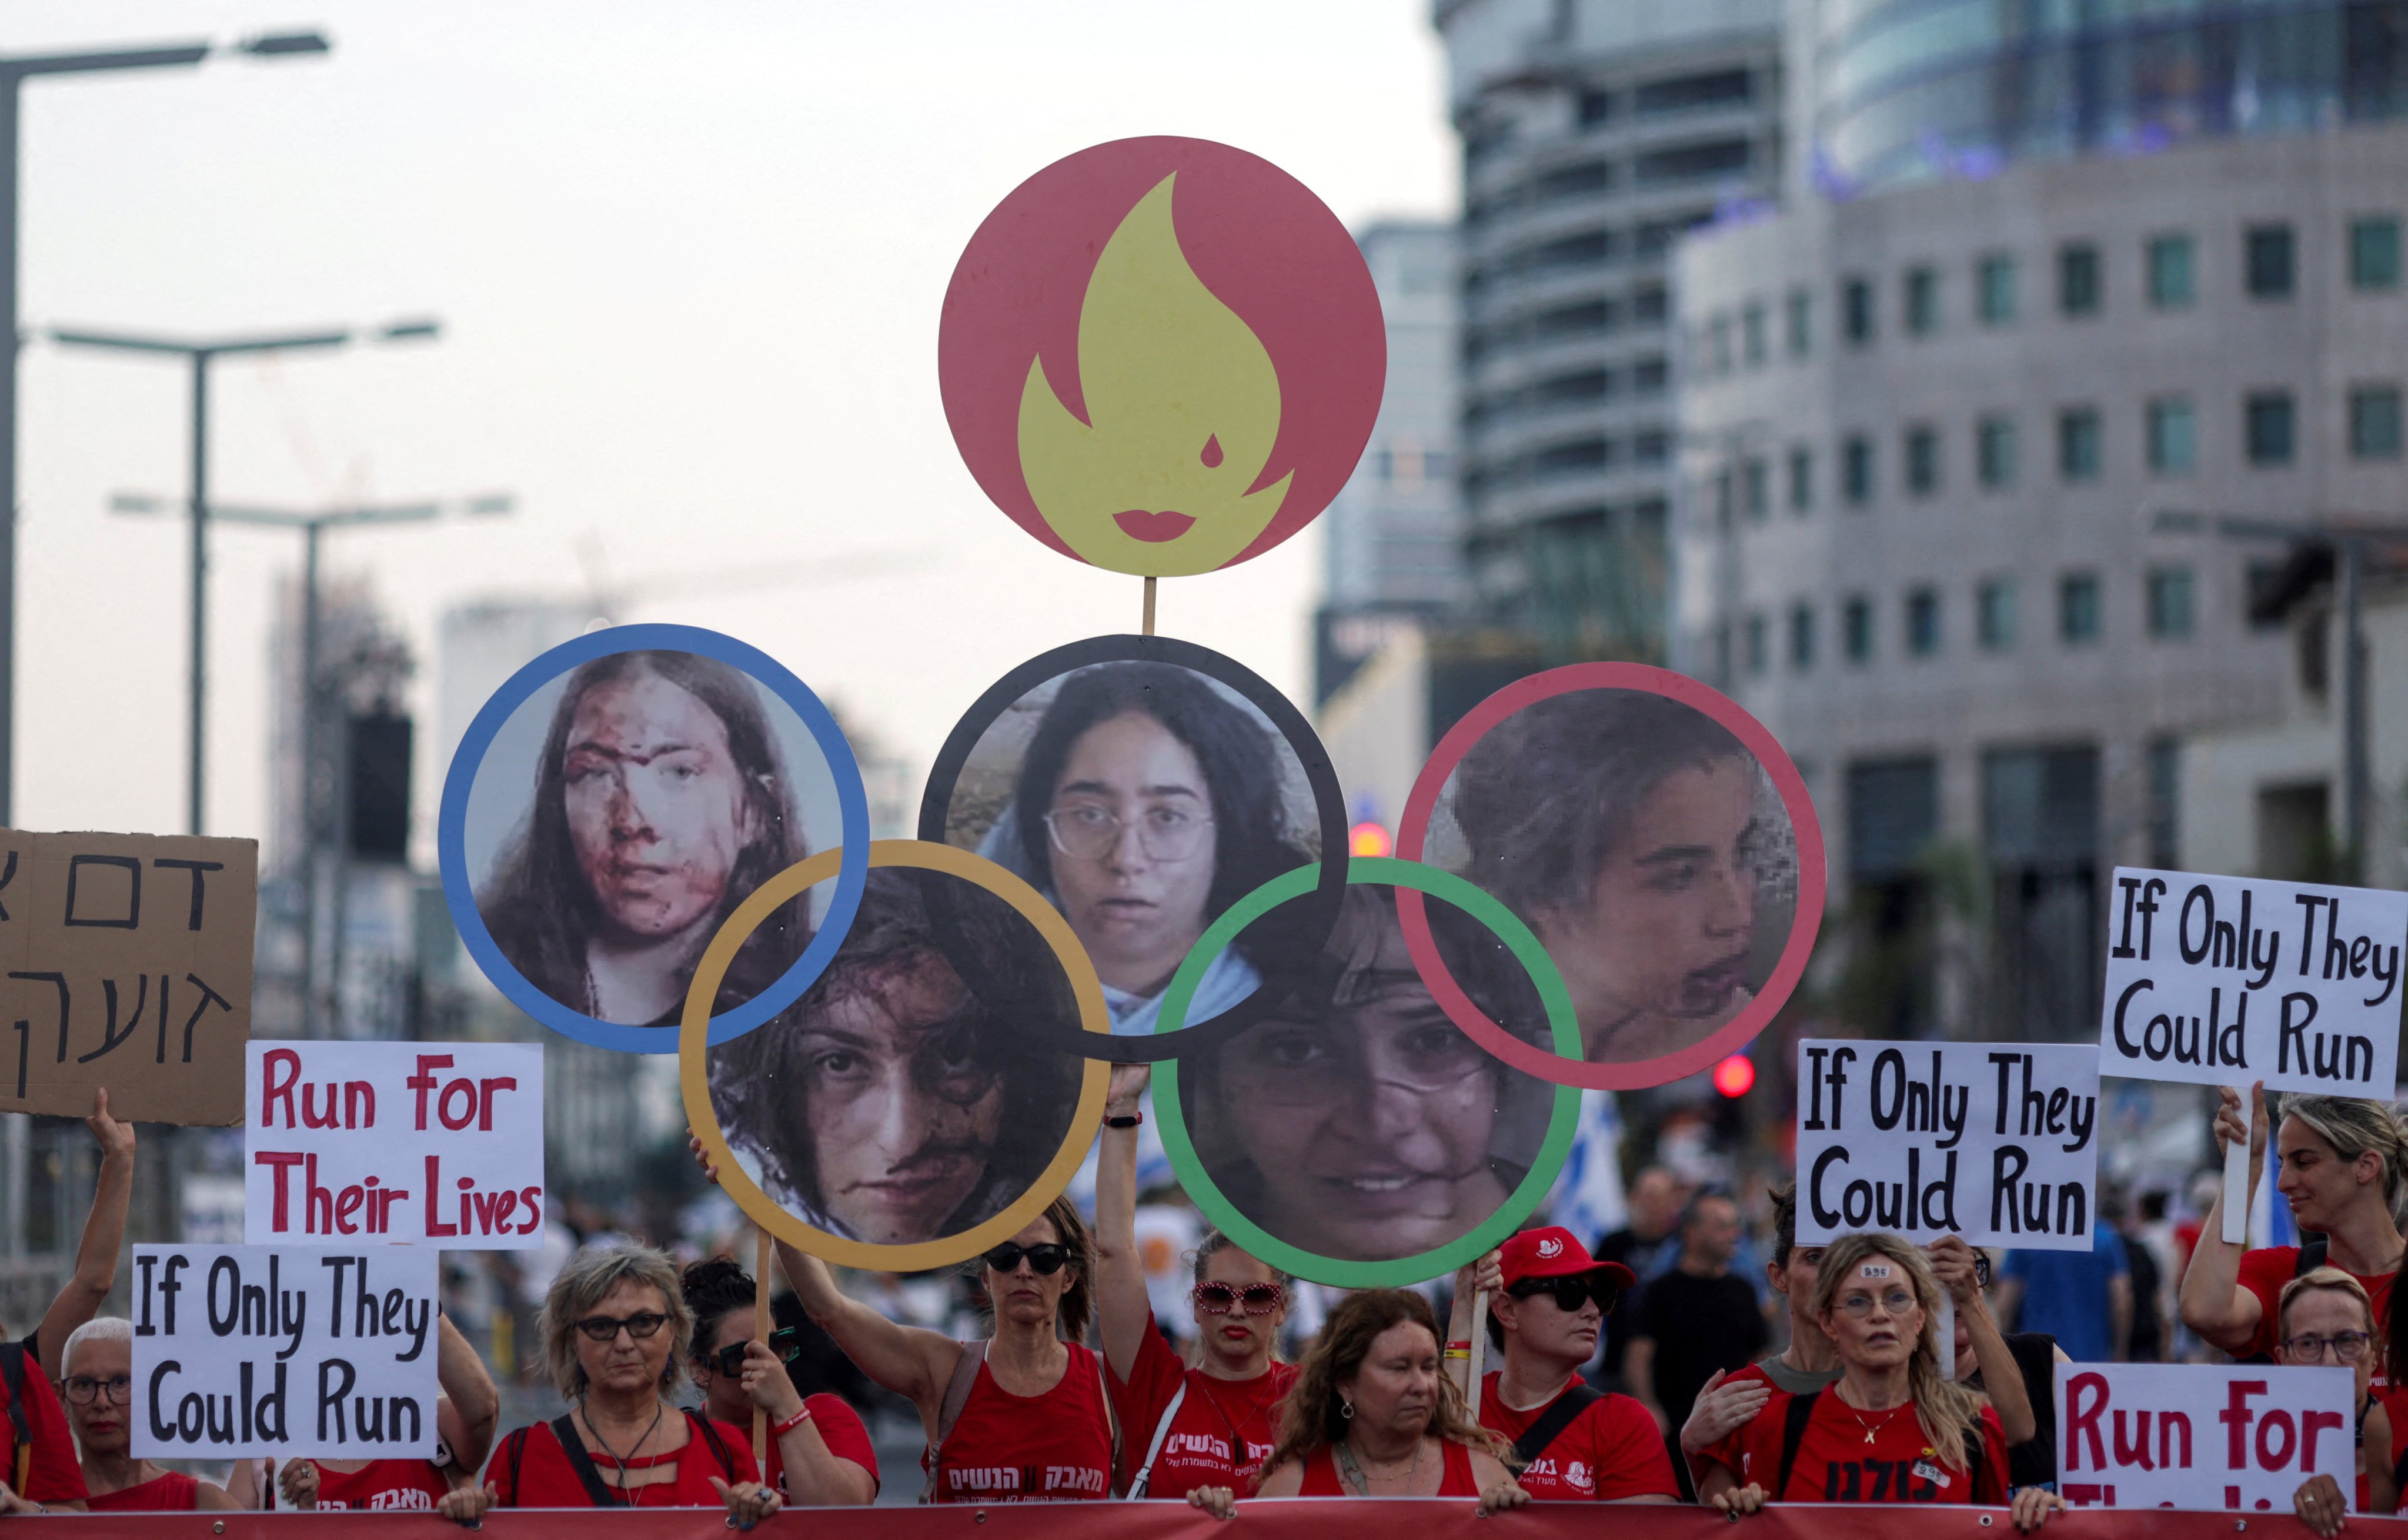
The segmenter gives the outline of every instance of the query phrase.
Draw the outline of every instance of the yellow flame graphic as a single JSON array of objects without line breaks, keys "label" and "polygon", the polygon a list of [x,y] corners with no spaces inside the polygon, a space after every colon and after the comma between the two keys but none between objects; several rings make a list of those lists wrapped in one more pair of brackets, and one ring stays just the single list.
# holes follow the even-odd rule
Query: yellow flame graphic
[{"label": "yellow flame graphic", "polygon": [[1173,176],[1153,187],[1121,221],[1100,254],[1081,307],[1077,361],[1089,422],[1066,408],[1035,358],[1026,376],[1018,423],[1018,445],[1025,481],[1039,512],[1076,553],[1100,567],[1129,573],[1172,576],[1209,572],[1234,558],[1271,522],[1288,490],[1293,475],[1252,495],[1246,491],[1265,468],[1278,432],[1282,398],[1273,362],[1252,328],[1199,281],[1179,247],[1172,221]]}]

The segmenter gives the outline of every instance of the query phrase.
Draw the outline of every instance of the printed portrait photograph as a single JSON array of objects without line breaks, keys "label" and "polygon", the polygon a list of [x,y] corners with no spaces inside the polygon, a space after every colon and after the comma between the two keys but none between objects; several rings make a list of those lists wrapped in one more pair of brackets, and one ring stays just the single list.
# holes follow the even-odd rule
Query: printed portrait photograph
[{"label": "printed portrait photograph", "polygon": [[[966,760],[946,811],[946,842],[975,851],[1023,877],[1061,910],[1098,969],[1116,1034],[1152,1034],[1164,988],[1208,926],[1240,898],[1276,877],[1318,859],[1318,818],[1304,765],[1268,717],[1236,692],[1203,674],[1176,664],[1132,661],[1097,663],[1042,683],[999,714]],[[1185,1021],[1207,1021],[1254,992],[1272,963],[1259,923],[1216,957],[1196,992]]]},{"label": "printed portrait photograph", "polygon": [[1728,1023],[1758,994],[1779,961],[1797,908],[1799,861],[1795,829],[1769,773],[1739,737],[1705,712],[1668,697],[1634,689],[1590,689],[1555,694],[1511,714],[1480,738],[1442,786],[1430,823],[1425,859],[1469,879],[1506,904],[1538,936],[1565,978],[1577,1010],[1585,1060],[1598,1062],[1642,1062],[1694,1047]]},{"label": "printed portrait photograph", "polygon": [[[1555,1087],[1502,1062],[1449,1020],[1414,967],[1399,927],[1393,888],[1358,882],[1346,887],[1339,925],[1301,984],[1257,1021],[1178,1062],[1179,1105],[1200,1165],[1233,1208],[1282,1241],[1324,1257],[1354,1262],[1400,1261],[1457,1241],[1501,1208],[1538,1160],[1554,1107]],[[1494,1020],[1535,1046],[1551,1042],[1541,997],[1526,968],[1483,924],[1435,897],[1426,905],[1440,952],[1470,997]]]},{"label": "printed portrait photograph", "polygon": [[[471,785],[462,840],[479,912],[501,954],[539,991],[563,1005],[605,1022],[675,1030],[700,954],[729,914],[764,882],[840,834],[835,777],[824,755],[795,710],[738,667],[694,652],[644,649],[610,654],[581,663],[523,701],[496,733]],[[714,1015],[748,1002],[782,976],[808,944],[831,885],[823,884],[775,912],[740,948],[714,1002]]]},{"label": "printed portrait photograph", "polygon": [[954,1235],[991,1219],[1031,1190],[1069,1135],[1086,1062],[1046,1045],[1045,1034],[1081,1030],[1070,977],[1044,936],[1010,905],[965,878],[914,868],[872,868],[857,916],[827,971],[788,1009],[741,1037],[707,1050],[710,1104],[738,1162],[769,1196],[803,1222],[836,1237],[878,1245],[915,1245]]}]

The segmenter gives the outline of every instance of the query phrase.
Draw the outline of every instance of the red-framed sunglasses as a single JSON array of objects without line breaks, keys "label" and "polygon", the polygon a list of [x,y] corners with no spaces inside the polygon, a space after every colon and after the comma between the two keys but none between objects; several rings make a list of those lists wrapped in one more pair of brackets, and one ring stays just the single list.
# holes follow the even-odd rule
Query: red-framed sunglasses
[{"label": "red-framed sunglasses", "polygon": [[1210,1314],[1226,1315],[1233,1304],[1241,1305],[1245,1315],[1266,1316],[1283,1307],[1286,1300],[1285,1290],[1278,1284],[1259,1283],[1239,1287],[1221,1282],[1207,1282],[1195,1285],[1191,1290],[1191,1298],[1196,1306]]}]

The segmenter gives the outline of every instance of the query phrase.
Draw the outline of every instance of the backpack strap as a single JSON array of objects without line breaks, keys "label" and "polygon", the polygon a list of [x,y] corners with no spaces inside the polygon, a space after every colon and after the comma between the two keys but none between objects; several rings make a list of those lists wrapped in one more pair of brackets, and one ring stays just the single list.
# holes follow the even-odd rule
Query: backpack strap
[{"label": "backpack strap", "polygon": [[[1089,1349],[1096,1370],[1099,1401],[1107,1424],[1110,1445],[1110,1463],[1107,1474],[1116,1478],[1122,1465],[1123,1441],[1121,1425],[1111,1391],[1103,1355]],[[1233,1467],[1236,1462],[1233,1450]]]},{"label": "backpack strap", "polygon": [[711,1451],[723,1473],[723,1478],[732,1485],[740,1479],[729,1447],[708,1418],[700,1415],[691,1409],[684,1409],[683,1413],[693,1433],[700,1437]]},{"label": "backpack strap", "polygon": [[2294,1277],[2302,1276],[2327,1264],[2329,1247],[2329,1235],[2325,1233],[2303,1233],[2295,1263]]},{"label": "backpack strap", "polygon": [[1978,1503],[1985,1455],[1985,1442],[1978,1419],[1975,1425],[1962,1434],[1969,1478],[1968,1503]]},{"label": "backpack strap", "polygon": [[940,1404],[934,1436],[927,1445],[923,1462],[928,1479],[922,1501],[935,1502],[939,1491],[943,1446],[963,1413],[990,1345],[986,1339],[959,1343],[961,1351]]},{"label": "backpack strap", "polygon": [[1603,1399],[1603,1394],[1576,1376],[1568,1387],[1537,1420],[1529,1425],[1512,1446],[1512,1453],[1518,1465],[1527,1466],[1548,1448],[1584,1411]]},{"label": "backpack strap", "polygon": [[505,1456],[511,1485],[511,1502],[515,1506],[521,1488],[521,1472],[524,1448],[531,1431],[531,1425],[520,1427],[508,1435],[505,1444]]},{"label": "backpack strap", "polygon": [[1142,1500],[1148,1495],[1151,1473],[1168,1434],[1173,1422],[1183,1403],[1187,1386],[1183,1378],[1168,1403],[1157,1424],[1145,1452],[1143,1463],[1132,1477],[1126,1494],[1129,1500]]},{"label": "backpack strap", "polygon": [[564,1414],[551,1425],[568,1462],[595,1508],[627,1506],[624,1494],[605,1482],[576,1428],[572,1414]]},{"label": "backpack strap", "polygon": [[1817,1390],[1791,1397],[1785,1414],[1781,1454],[1776,1485],[1768,1493],[1769,1501],[1784,1500],[1807,1427],[1821,1390]]},{"label": "backpack strap", "polygon": [[4,1383],[8,1400],[8,1417],[14,1438],[12,1467],[12,1488],[22,1498],[29,1479],[33,1447],[29,1419],[23,1405],[24,1394],[26,1352],[22,1343],[12,1341],[0,1345],[0,1383]]}]

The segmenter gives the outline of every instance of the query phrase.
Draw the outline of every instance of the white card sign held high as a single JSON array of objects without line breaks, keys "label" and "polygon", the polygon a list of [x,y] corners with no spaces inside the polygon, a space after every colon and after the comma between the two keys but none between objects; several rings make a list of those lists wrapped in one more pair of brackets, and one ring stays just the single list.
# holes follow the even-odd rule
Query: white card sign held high
[{"label": "white card sign held high", "polygon": [[2297,1488],[2315,1474],[2331,1475],[2346,1497],[2355,1490],[2355,1376],[2344,1367],[2058,1363],[2056,1376],[2058,1490],[2071,1505],[2131,1508],[2167,1507],[2289,1514]]},{"label": "white card sign held high", "polygon": [[2270,1091],[2388,1098],[2394,1086],[2401,1015],[2401,963],[2408,934],[2408,893],[2142,869],[2116,868],[2109,917],[2106,978],[2100,1040],[2102,1074],[2128,1077],[2242,1087],[2261,1079]]},{"label": "white card sign held high", "polygon": [[1962,1043],[1885,1044],[1856,1040],[1806,1040],[1799,1042],[1796,1168],[1799,1174],[1798,1240],[1816,1244],[1851,1232],[1885,1230],[1923,1243],[1954,1233],[1975,1245],[2001,1245],[2031,1249],[2089,1250],[2096,1171],[2099,1052],[2086,1045]]},{"label": "white card sign held high", "polygon": [[438,1253],[435,1248],[378,1245],[352,1249],[143,1245],[134,1248],[131,1449],[136,1459],[215,1459],[306,1454],[332,1458],[432,1458],[436,1447]]}]

